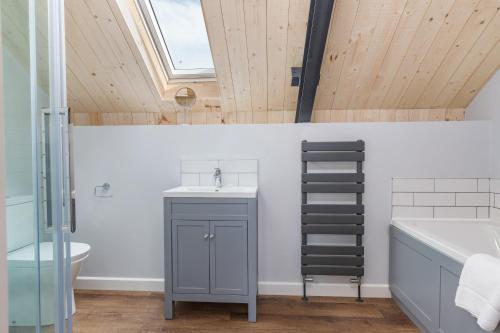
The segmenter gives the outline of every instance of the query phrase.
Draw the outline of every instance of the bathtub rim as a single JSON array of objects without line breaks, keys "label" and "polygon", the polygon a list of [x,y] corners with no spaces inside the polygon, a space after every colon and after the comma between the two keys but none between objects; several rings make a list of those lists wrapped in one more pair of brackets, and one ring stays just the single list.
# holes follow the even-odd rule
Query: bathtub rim
[{"label": "bathtub rim", "polygon": [[490,219],[459,219],[455,218],[451,219],[439,218],[441,219],[417,218],[393,218],[391,221],[391,225],[412,237],[453,259],[461,264],[464,264],[468,257],[474,254],[459,245],[452,245],[447,242],[442,241],[425,232],[421,232],[408,224],[411,222],[430,222],[434,223],[449,222],[460,224],[473,224],[477,226],[487,226],[500,227],[500,225]]}]

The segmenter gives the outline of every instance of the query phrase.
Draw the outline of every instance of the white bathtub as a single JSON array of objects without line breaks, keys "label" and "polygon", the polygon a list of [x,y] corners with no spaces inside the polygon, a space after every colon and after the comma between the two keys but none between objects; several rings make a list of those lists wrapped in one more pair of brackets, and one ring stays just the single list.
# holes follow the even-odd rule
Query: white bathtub
[{"label": "white bathtub", "polygon": [[491,222],[487,220],[429,220],[407,219],[397,219],[392,221],[392,225],[424,243],[445,254],[463,264],[468,257],[477,253],[484,253],[500,257],[500,224]]}]

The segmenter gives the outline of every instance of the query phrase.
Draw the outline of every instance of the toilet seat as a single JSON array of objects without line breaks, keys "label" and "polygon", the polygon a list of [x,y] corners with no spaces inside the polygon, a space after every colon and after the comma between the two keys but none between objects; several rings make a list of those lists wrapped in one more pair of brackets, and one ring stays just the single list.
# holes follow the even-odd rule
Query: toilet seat
[{"label": "toilet seat", "polygon": [[[16,250],[8,253],[8,266],[11,268],[35,268],[35,252],[34,243]],[[90,245],[82,243],[71,242],[71,259],[73,263],[87,257],[90,250]],[[42,242],[40,245],[40,266],[48,266],[52,264],[53,258],[53,242]]]}]

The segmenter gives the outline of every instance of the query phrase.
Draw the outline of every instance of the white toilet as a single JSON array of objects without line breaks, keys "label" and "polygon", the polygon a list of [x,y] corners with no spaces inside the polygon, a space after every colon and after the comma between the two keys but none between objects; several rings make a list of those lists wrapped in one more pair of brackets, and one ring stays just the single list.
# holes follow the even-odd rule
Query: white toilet
[{"label": "white toilet", "polygon": [[[9,297],[9,326],[31,326],[35,324],[35,308],[34,289],[36,285],[36,275],[35,250],[33,230],[33,201],[31,196],[11,198],[7,199],[7,229],[9,242],[8,247]],[[39,247],[40,263],[40,287],[41,317],[42,325],[49,325],[54,323],[53,305],[55,292],[54,287],[53,244],[49,242],[42,242]],[[71,259],[72,285],[74,286],[83,262],[89,256],[90,246],[86,244],[71,242]],[[73,313],[76,312],[73,293]]]}]

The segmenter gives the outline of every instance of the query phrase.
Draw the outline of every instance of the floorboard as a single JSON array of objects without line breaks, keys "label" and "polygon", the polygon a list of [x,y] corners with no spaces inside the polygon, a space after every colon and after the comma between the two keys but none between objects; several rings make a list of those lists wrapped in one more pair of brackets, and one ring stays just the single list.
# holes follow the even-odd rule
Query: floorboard
[{"label": "floorboard", "polygon": [[108,292],[96,291],[77,291],[76,296],[77,311],[74,321],[74,333],[157,333],[161,332],[176,333],[201,332],[206,333],[227,333],[231,332],[244,333],[286,333],[319,332],[339,333],[345,332],[386,333],[415,333],[420,332],[401,311],[391,299],[367,299],[361,304],[350,298],[312,297],[305,303],[298,297],[268,296],[260,296],[258,302],[258,323],[247,323],[246,305],[236,304],[191,303],[177,303],[175,320],[169,321],[163,319],[163,296],[159,293]]}]

